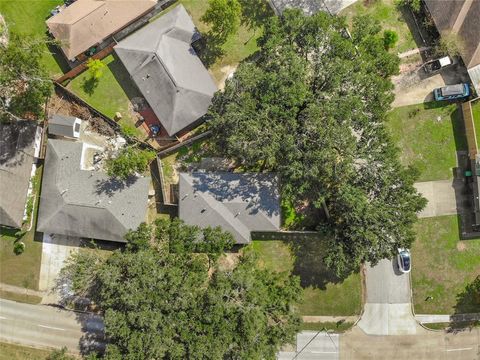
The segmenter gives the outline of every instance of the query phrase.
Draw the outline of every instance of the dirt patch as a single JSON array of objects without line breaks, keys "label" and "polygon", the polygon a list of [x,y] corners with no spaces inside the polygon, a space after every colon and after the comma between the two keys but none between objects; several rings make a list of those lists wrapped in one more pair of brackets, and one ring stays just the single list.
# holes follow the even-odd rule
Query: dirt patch
[{"label": "dirt patch", "polygon": [[466,245],[463,241],[459,241],[456,246],[457,250],[461,252],[465,251],[466,249],[467,251],[467,247]]},{"label": "dirt patch", "polygon": [[224,89],[226,80],[231,76],[233,76],[233,75],[236,70],[238,65],[230,66],[232,65],[228,65],[221,68],[220,71],[222,74],[222,75],[221,79],[218,85],[220,91]]},{"label": "dirt patch", "polygon": [[9,43],[8,29],[7,25],[2,15],[0,13],[0,46],[8,47],[8,41]]},{"label": "dirt patch", "polygon": [[222,271],[233,270],[238,263],[239,259],[241,255],[240,253],[225,253],[224,256],[220,257],[219,262],[219,269]]}]

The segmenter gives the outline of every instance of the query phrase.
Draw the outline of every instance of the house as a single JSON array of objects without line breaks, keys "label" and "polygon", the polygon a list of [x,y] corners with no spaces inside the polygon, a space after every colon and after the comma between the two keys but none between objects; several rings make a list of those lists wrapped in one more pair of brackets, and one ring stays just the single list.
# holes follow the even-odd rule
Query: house
[{"label": "house", "polygon": [[121,242],[125,242],[124,235],[131,229],[136,229],[141,222],[145,221],[150,180],[148,177],[136,177],[124,182],[112,178],[88,165],[91,164],[96,152],[100,150],[86,143],[55,139],[48,139],[37,228],[41,232],[88,238]]},{"label": "house", "polygon": [[48,131],[50,135],[73,138],[79,138],[80,132],[81,120],[76,117],[56,114],[49,118],[48,127]]},{"label": "house", "polygon": [[73,61],[77,58],[82,61],[86,59],[85,52],[121,30],[153,9],[158,0],[77,0],[57,14],[47,20],[46,23],[49,31],[56,40],[60,42],[60,46],[65,55],[68,60]]},{"label": "house", "polygon": [[268,0],[272,8],[277,15],[281,15],[285,9],[290,8],[295,8],[300,9],[307,15],[312,15],[320,11],[326,12],[330,14],[338,14],[342,10],[352,4],[358,0]]},{"label": "house", "polygon": [[128,37],[117,44],[114,49],[140,91],[143,95],[169,136],[188,130],[198,125],[211,103],[212,98],[217,88],[206,68],[198,57],[191,44],[199,39],[200,35],[197,31],[190,17],[183,6],[179,5],[172,10]]},{"label": "house", "polygon": [[35,147],[36,140],[39,140],[41,130],[37,126],[36,122],[24,120],[26,121],[17,121],[8,124],[0,123],[0,225],[16,228],[21,228],[23,223],[28,191],[32,174],[32,166],[38,151],[39,147]]},{"label": "house", "polygon": [[458,38],[461,43],[461,56],[474,86],[478,94],[480,94],[480,1],[462,0],[423,0],[433,20],[437,29],[441,35],[450,34],[457,34]]},{"label": "house", "polygon": [[243,174],[227,172],[192,172],[194,173],[179,173],[179,217],[188,224],[203,227],[210,226],[214,227],[219,226],[233,235],[237,244],[246,244],[251,242],[251,231],[278,231],[280,227],[280,198],[278,190],[278,182],[276,176],[269,174]]}]

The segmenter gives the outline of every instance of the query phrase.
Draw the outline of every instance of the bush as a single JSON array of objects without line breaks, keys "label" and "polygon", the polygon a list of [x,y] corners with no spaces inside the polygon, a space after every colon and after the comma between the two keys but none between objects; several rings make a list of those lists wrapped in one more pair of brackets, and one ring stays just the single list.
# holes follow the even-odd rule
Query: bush
[{"label": "bush", "polygon": [[395,1],[397,6],[405,6],[410,7],[413,11],[418,12],[420,11],[421,7],[421,0],[397,0]]},{"label": "bush", "polygon": [[141,173],[145,171],[150,163],[156,156],[155,152],[131,147],[126,147],[120,151],[119,155],[115,158],[108,159],[106,165],[107,172],[109,176],[125,180],[136,172]]},{"label": "bush", "polygon": [[383,34],[383,38],[384,44],[385,49],[388,50],[394,47],[397,42],[399,38],[397,33],[395,31],[389,30],[385,30]]},{"label": "bush", "polygon": [[122,134],[127,137],[136,137],[137,131],[135,127],[129,124],[121,124],[120,127]]},{"label": "bush", "polygon": [[25,243],[24,243],[20,241],[16,241],[14,244],[14,253],[17,255],[19,255],[23,253],[25,249]]},{"label": "bush", "polygon": [[100,60],[99,59],[95,59],[89,58],[86,64],[89,74],[90,74],[92,79],[98,80],[103,74],[103,69],[106,65]]}]

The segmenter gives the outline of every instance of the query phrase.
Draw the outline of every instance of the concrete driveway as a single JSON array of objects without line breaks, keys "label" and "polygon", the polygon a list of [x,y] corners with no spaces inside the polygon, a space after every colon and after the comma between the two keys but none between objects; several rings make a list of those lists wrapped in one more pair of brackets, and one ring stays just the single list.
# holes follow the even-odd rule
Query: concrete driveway
[{"label": "concrete driveway", "polygon": [[[71,237],[55,234],[53,235],[44,233],[43,238],[41,267],[40,271],[39,290],[44,291],[51,291],[55,284],[57,278],[65,262],[73,251],[77,251],[81,243],[81,239],[76,237]],[[49,303],[51,299],[47,299],[43,300]]]},{"label": "concrete driveway", "polygon": [[392,260],[385,259],[380,261],[374,268],[367,264],[366,279],[366,302],[363,313],[358,325],[367,335],[404,335],[415,334],[423,329],[417,323],[412,314],[411,303],[411,296],[410,279],[409,274],[404,274],[399,272],[396,259]]},{"label": "concrete driveway", "polygon": [[297,334],[296,345],[295,351],[286,351],[280,352],[277,356],[277,360],[290,360],[294,359],[299,360],[339,360],[339,334],[330,334],[325,332],[309,331],[304,331]]},{"label": "concrete driveway", "polygon": [[433,181],[416,183],[415,187],[428,201],[428,202],[424,210],[417,215],[422,218],[449,215],[453,215],[462,212],[463,208],[468,205],[469,201],[468,196],[464,190],[465,186],[462,181],[442,180],[440,181]]}]

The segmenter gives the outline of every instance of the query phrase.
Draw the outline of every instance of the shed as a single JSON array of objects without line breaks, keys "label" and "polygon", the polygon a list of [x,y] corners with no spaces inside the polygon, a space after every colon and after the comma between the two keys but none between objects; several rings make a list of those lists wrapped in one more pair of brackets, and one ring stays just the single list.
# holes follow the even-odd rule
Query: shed
[{"label": "shed", "polygon": [[56,114],[49,119],[48,130],[49,134],[52,135],[73,138],[79,138],[80,132],[81,120],[76,117]]}]

